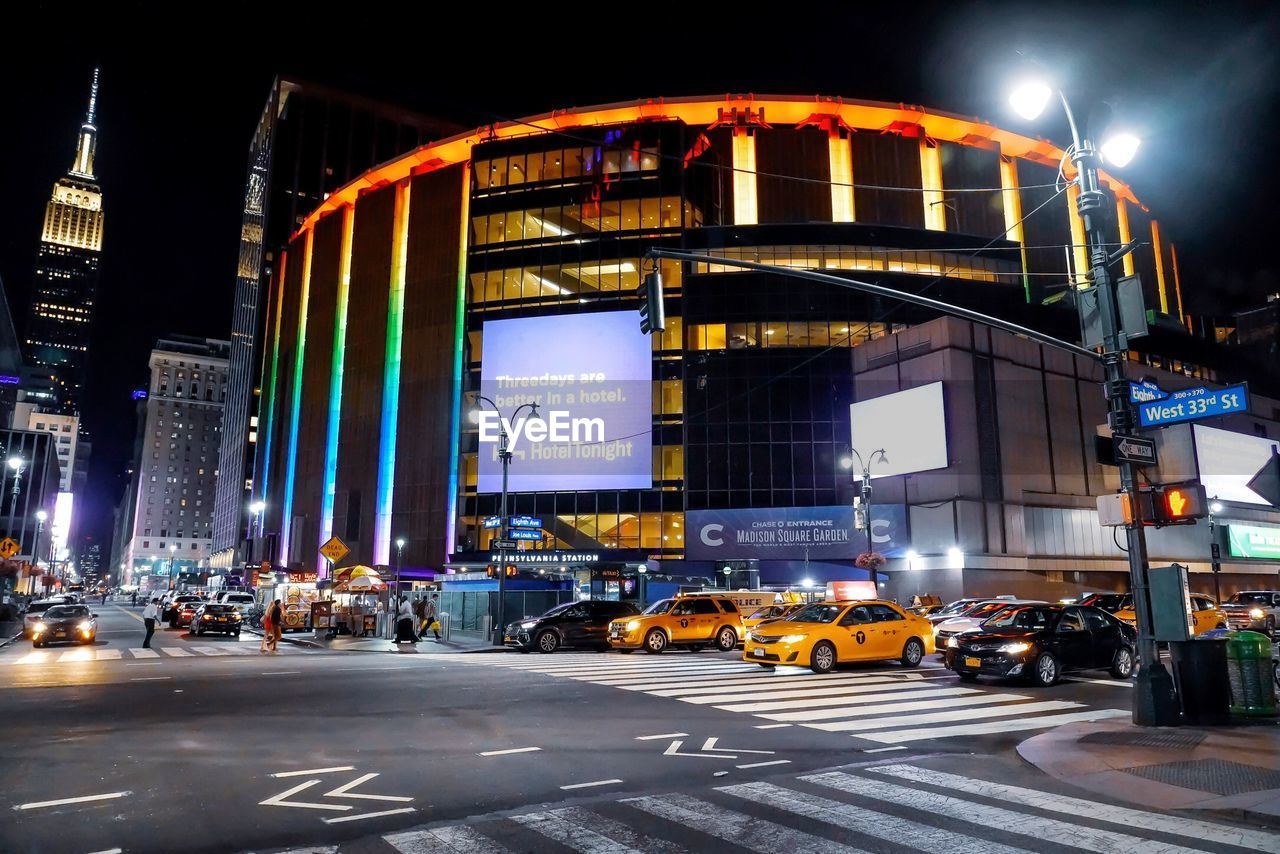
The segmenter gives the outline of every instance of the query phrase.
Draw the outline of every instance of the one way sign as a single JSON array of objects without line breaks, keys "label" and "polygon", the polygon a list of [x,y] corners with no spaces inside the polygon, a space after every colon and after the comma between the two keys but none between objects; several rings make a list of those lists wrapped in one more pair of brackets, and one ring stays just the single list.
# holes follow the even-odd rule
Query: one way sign
[{"label": "one way sign", "polygon": [[1145,438],[1117,434],[1113,436],[1113,445],[1116,460],[1144,466],[1155,465],[1157,461],[1157,454],[1154,440]]}]

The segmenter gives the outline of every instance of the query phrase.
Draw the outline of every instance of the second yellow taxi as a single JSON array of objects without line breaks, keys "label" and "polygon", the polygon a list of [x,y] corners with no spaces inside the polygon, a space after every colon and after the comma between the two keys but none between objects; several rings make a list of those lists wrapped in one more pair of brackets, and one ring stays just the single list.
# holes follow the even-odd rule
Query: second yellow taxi
[{"label": "second yellow taxi", "polygon": [[690,594],[657,601],[641,614],[613,621],[609,625],[607,640],[611,647],[625,653],[643,648],[649,654],[659,654],[674,645],[696,650],[713,644],[722,651],[730,651],[738,644],[742,629],[741,616],[735,603],[724,595]]},{"label": "second yellow taxi", "polygon": [[[1194,637],[1215,629],[1223,629],[1228,627],[1228,620],[1226,615],[1212,598],[1206,595],[1193,593],[1189,596],[1191,607],[1191,632]],[[1131,594],[1126,594],[1119,607],[1114,613],[1115,617],[1130,625],[1136,625],[1136,615]]]},{"label": "second yellow taxi", "polygon": [[744,646],[743,658],[767,668],[780,664],[810,667],[815,673],[828,673],[839,663],[881,660],[897,660],[907,667],[917,666],[924,656],[934,652],[933,630],[929,621],[905,611],[895,603],[878,600],[821,602],[809,605],[782,619],[765,623],[749,631]]}]

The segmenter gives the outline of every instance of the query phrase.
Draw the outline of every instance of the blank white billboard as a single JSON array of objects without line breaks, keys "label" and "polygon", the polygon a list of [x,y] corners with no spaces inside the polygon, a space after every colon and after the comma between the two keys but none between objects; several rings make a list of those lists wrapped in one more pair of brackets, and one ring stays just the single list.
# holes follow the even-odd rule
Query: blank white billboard
[{"label": "blank white billboard", "polygon": [[[878,449],[883,449],[888,461],[883,463],[878,457],[871,467],[872,478],[906,474],[948,467],[946,425],[942,382],[935,383],[854,403],[850,407],[852,446],[866,462]],[[855,459],[855,477],[861,476]]]},{"label": "blank white billboard", "polygon": [[1200,482],[1205,486],[1207,496],[1215,499],[1265,506],[1271,505],[1248,487],[1248,483],[1271,456],[1273,447],[1280,444],[1275,440],[1195,424],[1193,428],[1195,450]]}]

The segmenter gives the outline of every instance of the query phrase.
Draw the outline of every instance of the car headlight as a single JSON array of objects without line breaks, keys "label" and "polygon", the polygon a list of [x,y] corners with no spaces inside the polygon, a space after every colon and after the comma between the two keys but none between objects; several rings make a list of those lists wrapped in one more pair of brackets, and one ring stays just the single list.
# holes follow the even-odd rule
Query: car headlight
[{"label": "car headlight", "polygon": [[1259,608],[1255,608],[1250,610],[1249,614],[1251,618],[1256,619],[1263,619],[1265,616],[1265,612]]},{"label": "car headlight", "polygon": [[41,621],[36,623],[33,630],[36,633],[44,633],[47,629],[47,625]]},{"label": "car headlight", "polygon": [[951,648],[958,648],[958,643],[957,639],[953,636],[946,639],[946,647]]},{"label": "car headlight", "polygon": [[531,629],[537,624],[536,621],[526,621],[519,624],[521,628],[526,630]]},{"label": "car headlight", "polygon": [[782,644],[794,644],[803,641],[807,636],[803,634],[791,634],[789,635],[784,635],[779,639]]},{"label": "car headlight", "polygon": [[1025,652],[1031,648],[1031,644],[1027,642],[1015,642],[1001,646],[998,651],[1007,654],[1015,654]]},{"label": "car headlight", "polygon": [[641,624],[639,620],[631,620],[626,623],[626,630],[630,632],[638,629]]},{"label": "car headlight", "polygon": [[87,620],[81,622],[78,626],[79,631],[84,633],[88,633],[92,628],[92,624]]}]

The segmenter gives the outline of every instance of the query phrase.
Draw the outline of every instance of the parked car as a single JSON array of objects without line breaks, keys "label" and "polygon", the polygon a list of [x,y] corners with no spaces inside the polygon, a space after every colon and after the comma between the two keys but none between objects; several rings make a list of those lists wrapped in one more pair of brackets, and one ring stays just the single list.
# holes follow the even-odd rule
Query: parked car
[{"label": "parked car", "polygon": [[32,639],[34,647],[43,647],[55,642],[68,642],[86,644],[92,644],[96,638],[96,614],[91,613],[88,606],[80,604],[60,604],[46,610],[33,627]]},{"label": "parked car", "polygon": [[1082,598],[1080,604],[1099,608],[1113,614],[1125,607],[1127,599],[1130,608],[1132,603],[1131,595],[1126,593],[1094,593]]},{"label": "parked car", "polygon": [[168,623],[170,628],[178,628],[190,625],[196,610],[205,603],[197,595],[184,594],[173,599],[169,604],[169,614]]},{"label": "parked car", "polygon": [[976,628],[986,620],[1006,611],[1008,608],[1023,604],[1049,604],[1041,600],[1003,599],[981,601],[959,615],[935,624],[934,631],[935,647],[941,652],[945,647],[947,638]]},{"label": "parked car", "polygon": [[948,638],[944,656],[946,666],[957,673],[962,680],[972,680],[981,675],[1009,678],[1024,677],[1043,687],[1054,685],[1065,671],[1107,668],[1116,679],[1127,679],[1132,675],[1136,659],[1136,631],[1112,615],[1093,606],[1029,605],[1008,610],[984,623],[981,628]]},{"label": "parked car", "polygon": [[[1190,598],[1192,622],[1191,631],[1193,637],[1218,629],[1228,628],[1228,618],[1225,612],[1221,610],[1211,597],[1203,594],[1191,594]],[[1120,607],[1113,612],[1114,617],[1133,627],[1136,623],[1136,613],[1134,608],[1132,595],[1126,594]]]},{"label": "parked car", "polygon": [[238,612],[243,616],[245,615],[253,608],[255,600],[253,595],[247,592],[235,591],[228,591],[222,593],[220,597],[214,601],[220,603],[233,605]]},{"label": "parked car", "polygon": [[559,604],[538,617],[526,618],[509,624],[504,630],[504,644],[523,652],[537,651],[551,654],[561,647],[586,647],[607,650],[610,646],[607,635],[610,622],[639,614],[639,609],[630,603],[615,601],[594,600]]},{"label": "parked car", "polygon": [[932,627],[926,619],[907,612],[895,603],[879,600],[822,602],[806,606],[789,617],[757,627],[747,636],[742,658],[770,669],[777,664],[807,666],[817,673],[827,673],[843,662],[897,660],[907,667],[916,667],[923,657],[934,650]]},{"label": "parked car", "polygon": [[612,621],[609,625],[608,641],[612,647],[628,653],[640,648],[651,654],[659,654],[671,646],[682,646],[696,651],[712,644],[723,652],[736,648],[742,629],[741,616],[734,601],[723,596],[699,595],[664,599],[654,603],[642,613],[626,619]]},{"label": "parked car", "polygon": [[233,604],[211,603],[206,603],[196,608],[189,624],[189,634],[199,636],[209,632],[223,633],[236,637],[240,636],[242,618]]},{"label": "parked car", "polygon": [[28,604],[24,617],[23,628],[23,638],[32,638],[32,628],[43,618],[44,613],[54,606],[65,604],[65,600],[62,596],[32,602]]},{"label": "parked car", "polygon": [[953,601],[942,608],[925,617],[935,625],[953,617],[959,616],[980,603],[998,598],[1014,598],[1009,596],[1003,597],[968,597]]},{"label": "parked car", "polygon": [[801,603],[783,605],[779,604],[762,607],[742,619],[744,629],[748,631],[763,623],[783,618],[797,611],[805,605]]},{"label": "parked car", "polygon": [[1276,627],[1280,622],[1280,591],[1270,590],[1238,591],[1223,602],[1221,608],[1226,615],[1230,628],[1238,630],[1247,630],[1264,632],[1274,639],[1276,635]]}]

